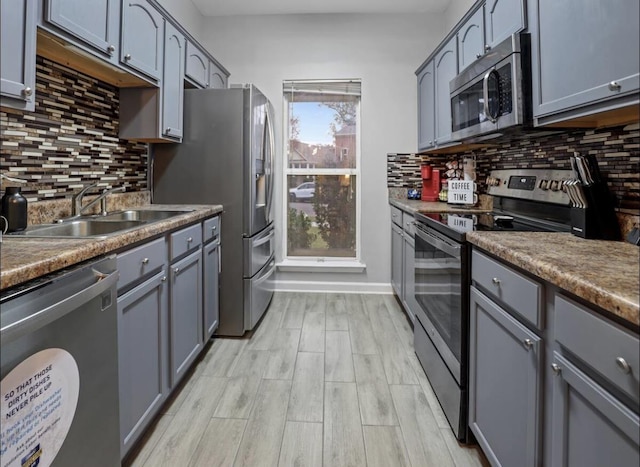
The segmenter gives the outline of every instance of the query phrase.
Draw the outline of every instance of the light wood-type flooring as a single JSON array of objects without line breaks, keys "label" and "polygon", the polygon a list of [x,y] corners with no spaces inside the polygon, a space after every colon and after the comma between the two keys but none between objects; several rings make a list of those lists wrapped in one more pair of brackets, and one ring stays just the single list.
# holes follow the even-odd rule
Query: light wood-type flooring
[{"label": "light wood-type flooring", "polygon": [[251,337],[242,339],[216,338],[149,430],[127,464],[131,467],[288,466],[305,467],[324,466],[439,467],[488,465],[479,448],[460,445],[454,437],[413,350],[413,332],[405,315],[393,296],[344,294],[276,293],[267,314]]}]

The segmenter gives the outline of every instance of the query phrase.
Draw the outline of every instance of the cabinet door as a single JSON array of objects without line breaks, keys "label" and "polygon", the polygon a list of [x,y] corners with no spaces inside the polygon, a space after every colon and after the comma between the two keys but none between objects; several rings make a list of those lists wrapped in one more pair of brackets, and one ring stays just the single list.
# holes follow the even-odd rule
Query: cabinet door
[{"label": "cabinet door", "polygon": [[[486,45],[491,48],[498,44],[511,35],[524,29],[526,25],[525,18],[524,0],[487,0],[484,10],[485,23]],[[571,28],[570,24],[565,24],[564,28]]]},{"label": "cabinet door", "polygon": [[207,87],[209,70],[209,60],[202,50],[201,50],[191,42],[187,40],[186,49],[186,60],[185,75],[196,83],[202,88]]},{"label": "cabinet door", "polygon": [[175,263],[171,266],[170,277],[171,284],[170,293],[170,324],[171,386],[173,388],[183,376],[197,356],[203,345],[202,318],[202,253],[200,249],[182,260]]},{"label": "cabinet door", "polygon": [[140,437],[157,412],[168,393],[168,324],[166,272],[162,271],[140,285],[118,298],[118,332],[121,458],[125,455]]},{"label": "cabinet door", "polygon": [[219,320],[219,284],[220,262],[220,251],[218,242],[211,242],[203,248],[203,317],[204,323],[203,327],[204,335],[205,342],[211,337],[218,326]]},{"label": "cabinet door", "polygon": [[415,261],[415,246],[414,239],[409,236],[406,232],[404,235],[404,259],[403,264],[404,268],[403,283],[403,303],[408,314],[413,323],[415,320],[415,315],[418,305],[415,296],[415,273],[414,269]]},{"label": "cabinet door", "polygon": [[402,297],[402,285],[403,263],[403,230],[392,222],[391,227],[391,281],[392,287],[398,297]]},{"label": "cabinet door", "polygon": [[[544,116],[560,111],[574,109],[587,104],[609,101],[613,98],[632,95],[640,90],[640,59],[637,46],[640,40],[638,25],[639,2],[620,0],[606,2],[602,0],[568,0],[561,2],[549,0],[537,0],[537,8],[532,9],[538,16],[532,19],[537,31],[532,38],[533,64],[534,116]],[[605,105],[601,110],[612,108]]]},{"label": "cabinet door", "polygon": [[434,62],[430,61],[418,76],[418,147],[420,151],[434,146],[435,142],[435,91]]},{"label": "cabinet door", "polygon": [[484,32],[484,9],[481,7],[464,23],[457,34],[458,40],[458,68],[460,71],[464,69],[484,54],[484,47],[485,43]]},{"label": "cabinet door", "polygon": [[36,28],[37,0],[16,1],[12,0],[0,0],[0,83],[1,105],[31,111],[35,109],[35,88]]},{"label": "cabinet door", "polygon": [[435,140],[438,145],[450,141],[452,130],[450,88],[450,82],[457,74],[457,38],[454,36],[435,57],[435,91],[436,113],[436,136]]},{"label": "cabinet door", "polygon": [[227,88],[228,82],[227,75],[217,66],[215,62],[209,60],[209,75],[208,86],[209,88],[220,89]]},{"label": "cabinet door", "polygon": [[492,465],[515,466],[539,466],[539,431],[541,378],[540,366],[543,349],[539,338],[476,289],[471,286],[470,311],[470,350],[469,425]]},{"label": "cabinet door", "polygon": [[122,63],[156,80],[160,79],[162,68],[162,52],[164,24],[164,19],[158,11],[145,0],[132,0],[122,3],[122,39],[120,57]]},{"label": "cabinet door", "polygon": [[164,63],[164,72],[162,84],[162,117],[163,125],[162,134],[169,137],[181,139],[183,134],[183,101],[184,81],[185,39],[171,23],[167,22],[165,26]]},{"label": "cabinet door", "polygon": [[94,49],[102,53],[106,58],[118,56],[116,48],[119,44],[120,0],[46,0],[45,20],[77,38]]},{"label": "cabinet door", "polygon": [[638,416],[566,359],[554,352],[551,377],[553,381],[552,418],[552,466],[565,467],[595,467],[607,465],[624,466],[640,466],[640,422]]}]

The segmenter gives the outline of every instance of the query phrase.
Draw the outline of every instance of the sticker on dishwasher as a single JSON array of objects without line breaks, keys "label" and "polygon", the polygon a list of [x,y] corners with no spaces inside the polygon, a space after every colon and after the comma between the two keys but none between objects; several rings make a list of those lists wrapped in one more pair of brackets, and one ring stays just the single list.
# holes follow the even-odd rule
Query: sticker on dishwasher
[{"label": "sticker on dishwasher", "polygon": [[1,467],[50,467],[63,444],[68,433],[76,411],[79,393],[79,371],[75,360],[68,351],[57,348],[49,348],[30,356],[15,367],[0,383],[1,405],[1,416],[0,449]]}]

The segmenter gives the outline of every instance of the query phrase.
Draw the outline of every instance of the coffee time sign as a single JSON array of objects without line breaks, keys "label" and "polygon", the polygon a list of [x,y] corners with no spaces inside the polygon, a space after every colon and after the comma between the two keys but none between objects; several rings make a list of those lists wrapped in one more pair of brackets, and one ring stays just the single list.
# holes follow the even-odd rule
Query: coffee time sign
[{"label": "coffee time sign", "polygon": [[476,183],[470,180],[449,180],[448,185],[448,202],[455,204],[475,204],[477,201],[477,196],[475,192]]}]

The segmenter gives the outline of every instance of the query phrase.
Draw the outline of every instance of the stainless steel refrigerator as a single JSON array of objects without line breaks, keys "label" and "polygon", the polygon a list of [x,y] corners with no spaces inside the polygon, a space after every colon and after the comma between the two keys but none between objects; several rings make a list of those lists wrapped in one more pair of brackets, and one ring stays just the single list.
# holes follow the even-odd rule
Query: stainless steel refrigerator
[{"label": "stainless steel refrigerator", "polygon": [[221,221],[220,321],[217,335],[239,336],[254,328],[268,306],[273,295],[275,271],[273,211],[273,171],[274,139],[272,111],[269,101],[254,85],[242,85],[224,89],[186,90],[184,105],[184,130],[183,143],[177,144],[155,145],[151,164],[153,203],[172,204],[222,204],[224,209]]}]

